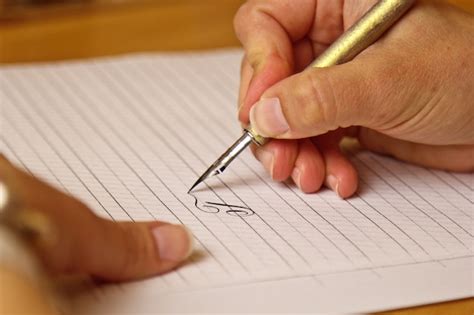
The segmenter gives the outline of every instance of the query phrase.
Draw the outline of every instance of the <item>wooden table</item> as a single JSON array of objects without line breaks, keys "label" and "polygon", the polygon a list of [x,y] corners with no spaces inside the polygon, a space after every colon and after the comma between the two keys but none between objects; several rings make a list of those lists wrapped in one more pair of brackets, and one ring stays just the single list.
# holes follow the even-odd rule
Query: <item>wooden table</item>
[{"label": "wooden table", "polygon": [[[81,58],[117,54],[140,51],[159,51],[201,49],[235,46],[239,45],[232,28],[232,18],[243,0],[204,0],[198,1],[188,0],[132,1],[134,2],[121,1],[103,0],[91,1],[59,6],[50,6],[43,8],[21,8],[6,12],[0,11],[0,63],[7,63]],[[392,315],[447,314],[474,315],[474,299],[463,300],[386,312],[379,314]],[[474,0],[450,0],[473,14],[474,14]]]},{"label": "wooden table", "polygon": [[243,0],[158,0],[160,1],[133,0],[122,3],[109,4],[113,0],[89,1],[84,3],[33,9],[19,9],[9,13],[0,14],[0,62],[16,62],[80,58],[140,51],[207,49],[219,47],[239,46],[232,27],[232,18]]},{"label": "wooden table", "polygon": [[[206,49],[239,45],[232,28],[232,19],[237,9],[245,0],[85,0],[67,5],[54,5],[43,8],[21,8],[2,12],[0,0],[0,63],[52,60],[91,57],[139,51],[149,51]],[[464,8],[474,14],[474,0],[448,0]]]}]

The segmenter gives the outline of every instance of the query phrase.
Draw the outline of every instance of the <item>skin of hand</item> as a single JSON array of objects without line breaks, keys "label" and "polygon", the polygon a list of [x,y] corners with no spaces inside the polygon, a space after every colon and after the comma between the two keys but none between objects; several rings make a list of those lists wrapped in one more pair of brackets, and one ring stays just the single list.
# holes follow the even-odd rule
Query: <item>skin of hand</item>
[{"label": "skin of hand", "polygon": [[290,177],[303,192],[315,192],[324,184],[345,198],[354,194],[357,188],[357,172],[349,160],[341,151],[339,145],[344,136],[355,137],[364,148],[423,166],[453,171],[472,171],[474,167],[474,129],[473,125],[474,107],[474,17],[445,3],[420,1],[378,41],[347,63],[327,68],[313,68],[300,72],[338,37],[364,14],[376,1],[344,0],[280,0],[276,1],[250,0],[240,8],[234,19],[236,33],[246,52],[242,62],[239,98],[239,119],[243,125],[251,124],[258,134],[275,139],[262,147],[254,148],[254,153],[275,181],[283,181]]},{"label": "skin of hand", "polygon": [[125,281],[164,273],[175,268],[190,256],[192,249],[192,236],[188,230],[182,226],[158,221],[152,222],[115,222],[98,217],[80,201],[59,191],[34,177],[16,168],[4,157],[0,155],[0,181],[6,184],[13,200],[21,203],[21,209],[13,209],[9,215],[11,221],[19,220],[21,225],[33,230],[35,236],[31,244],[46,268],[52,275],[71,274],[85,274],[108,281]]}]

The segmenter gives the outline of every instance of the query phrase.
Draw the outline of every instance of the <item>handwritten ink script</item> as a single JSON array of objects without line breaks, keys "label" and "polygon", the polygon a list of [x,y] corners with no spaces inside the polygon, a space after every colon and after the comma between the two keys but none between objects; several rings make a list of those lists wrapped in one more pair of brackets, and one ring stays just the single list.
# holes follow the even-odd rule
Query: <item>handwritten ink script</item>
[{"label": "handwritten ink script", "polygon": [[245,217],[250,216],[255,214],[254,210],[246,206],[242,206],[238,205],[228,204],[224,202],[215,202],[207,201],[203,202],[199,201],[195,195],[190,194],[194,199],[194,204],[197,209],[204,212],[217,214],[218,213],[224,213],[233,216],[241,217]]}]

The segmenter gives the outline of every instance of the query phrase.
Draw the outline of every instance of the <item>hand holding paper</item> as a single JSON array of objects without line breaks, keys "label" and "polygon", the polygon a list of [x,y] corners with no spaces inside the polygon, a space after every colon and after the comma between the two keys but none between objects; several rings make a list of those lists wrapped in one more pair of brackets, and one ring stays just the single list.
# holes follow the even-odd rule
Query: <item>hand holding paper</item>
[{"label": "hand holding paper", "polygon": [[6,202],[0,210],[7,225],[13,229],[18,229],[39,256],[48,271],[56,274],[65,273],[87,274],[102,279],[118,281],[137,279],[166,272],[174,268],[189,256],[192,250],[192,236],[184,227],[159,221],[138,223],[132,222],[116,222],[98,217],[85,205],[69,195],[63,193],[15,167],[0,154],[0,185],[7,193]]}]

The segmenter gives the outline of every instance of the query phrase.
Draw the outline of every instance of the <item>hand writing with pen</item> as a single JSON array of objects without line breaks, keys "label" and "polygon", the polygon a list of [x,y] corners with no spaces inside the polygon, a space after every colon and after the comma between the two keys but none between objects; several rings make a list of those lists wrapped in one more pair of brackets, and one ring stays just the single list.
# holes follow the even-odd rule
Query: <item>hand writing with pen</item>
[{"label": "hand writing with pen", "polygon": [[259,135],[275,139],[269,143],[254,150],[255,155],[275,181],[283,181],[290,177],[303,192],[317,192],[324,184],[343,198],[351,196],[358,187],[357,171],[338,146],[344,136],[356,138],[364,148],[405,161],[428,167],[454,171],[472,171],[474,167],[474,105],[474,57],[473,43],[474,25],[472,16],[447,4],[418,1],[408,13],[377,42],[347,63],[329,68],[302,70],[343,32],[351,26],[375,1],[294,1],[290,0],[270,1],[254,1],[245,3],[234,18],[236,32],[246,52],[242,62],[239,101],[239,118],[243,125],[250,124]]},{"label": "hand writing with pen", "polygon": [[[367,149],[424,166],[456,171],[472,171],[474,167],[473,88],[474,84],[473,17],[447,5],[419,1],[403,20],[380,40],[349,63],[333,67],[300,72],[376,1],[337,1],[293,0],[261,1],[254,0],[243,5],[235,19],[236,32],[244,47],[239,98],[239,120],[246,125],[250,122],[260,135],[274,139],[253,152],[274,180],[283,181],[290,177],[303,192],[316,192],[325,184],[345,199],[357,190],[357,172],[349,160],[340,150],[339,143],[344,136],[354,137]],[[184,227],[163,222],[114,222],[98,217],[80,201],[57,190],[15,167],[2,156],[0,160],[0,179],[4,210],[2,214],[1,235],[18,234],[51,274],[75,273],[86,274],[111,281],[123,281],[161,274],[179,266],[192,252],[192,237]],[[200,205],[205,212],[220,210],[231,215],[242,216],[254,214],[252,209],[219,202]],[[15,307],[22,304],[14,294],[18,281],[8,275],[11,270],[0,268],[0,275],[11,284],[8,292],[0,292],[6,306]],[[42,309],[37,304],[35,311]]]}]

